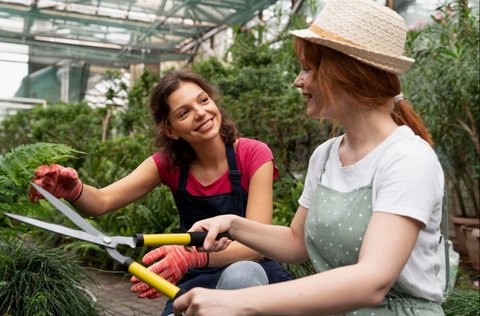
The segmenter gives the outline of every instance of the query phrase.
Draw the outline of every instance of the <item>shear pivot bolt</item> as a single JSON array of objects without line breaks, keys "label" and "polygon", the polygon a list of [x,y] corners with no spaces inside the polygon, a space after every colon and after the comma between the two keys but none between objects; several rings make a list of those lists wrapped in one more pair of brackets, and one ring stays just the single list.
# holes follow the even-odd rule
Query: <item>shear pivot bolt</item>
[{"label": "shear pivot bolt", "polygon": [[106,244],[110,244],[112,240],[111,239],[111,238],[105,236],[104,238],[103,236],[103,242]]}]

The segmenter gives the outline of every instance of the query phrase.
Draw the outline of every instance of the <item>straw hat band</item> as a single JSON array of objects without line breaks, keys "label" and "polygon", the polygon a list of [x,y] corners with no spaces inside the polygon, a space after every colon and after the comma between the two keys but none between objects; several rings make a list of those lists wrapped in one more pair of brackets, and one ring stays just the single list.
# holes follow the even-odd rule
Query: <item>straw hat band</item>
[{"label": "straw hat band", "polygon": [[328,31],[322,28],[315,24],[311,24],[309,27],[309,30],[322,37],[334,40],[348,44],[356,46],[358,46],[358,45],[352,42],[333,32]]}]

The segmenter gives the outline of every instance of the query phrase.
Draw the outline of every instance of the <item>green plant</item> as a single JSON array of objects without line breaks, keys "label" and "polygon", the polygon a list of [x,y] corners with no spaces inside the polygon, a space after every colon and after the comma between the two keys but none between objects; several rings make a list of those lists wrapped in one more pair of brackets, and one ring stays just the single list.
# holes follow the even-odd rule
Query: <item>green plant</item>
[{"label": "green plant", "polygon": [[0,238],[0,314],[4,315],[19,316],[56,315],[60,316],[67,315],[100,315],[92,299],[83,288],[82,283],[87,280],[87,275],[74,258],[64,252],[51,248],[47,248],[30,240],[26,241],[16,238]]},{"label": "green plant", "polygon": [[438,14],[433,17],[432,23],[422,29],[409,31],[408,40],[408,55],[416,59],[414,66],[402,79],[408,97],[424,119],[430,131],[451,191],[450,196],[458,207],[454,209],[455,215],[474,217],[480,217],[479,195],[480,189],[479,139],[478,130],[480,123],[480,91],[479,74],[480,70],[478,13],[474,13],[465,0],[457,0],[439,7]]},{"label": "green plant", "polygon": [[150,114],[149,103],[150,94],[154,86],[158,81],[158,76],[144,70],[138,81],[136,81],[128,93],[127,110],[118,113],[115,118],[115,124],[114,126],[118,131],[120,135],[126,135],[130,136],[138,134],[146,134],[149,139],[153,139],[154,124],[153,119]]},{"label": "green plant", "polygon": [[33,176],[34,171],[38,166],[42,164],[63,163],[81,153],[71,147],[62,144],[42,143],[30,144],[21,145],[12,149],[11,151],[0,157],[0,206],[5,210],[10,210],[12,205],[27,201],[27,193],[30,181]]},{"label": "green plant", "polygon": [[[32,178],[35,170],[40,164],[64,163],[69,159],[76,157],[80,152],[68,146],[60,144],[42,143],[32,144],[21,145],[13,149],[4,155],[0,157],[0,211],[13,213],[40,218],[52,218],[58,223],[62,221],[62,218],[58,217],[50,204],[43,201],[39,203],[31,203],[28,198],[29,182]],[[25,232],[29,231],[35,236],[50,236],[44,232],[27,225],[16,225],[6,216],[0,213],[0,236],[13,236],[21,232]],[[50,241],[52,245],[58,241],[59,235],[55,239],[41,238],[47,241]]]},{"label": "green plant", "polygon": [[[101,123],[104,109],[92,109],[85,103],[80,103],[76,104],[51,104],[46,107],[36,106],[32,109],[19,111],[14,115],[6,118],[0,122],[0,155],[5,153],[14,148],[24,144],[31,144],[39,142],[43,142],[61,144],[65,144],[84,152],[90,152],[90,145],[101,139]],[[81,159],[75,162],[77,166],[81,164]]]},{"label": "green plant", "polygon": [[480,294],[478,289],[474,289],[462,288],[457,287],[451,292],[446,300],[442,305],[444,311],[446,316],[480,316]]}]

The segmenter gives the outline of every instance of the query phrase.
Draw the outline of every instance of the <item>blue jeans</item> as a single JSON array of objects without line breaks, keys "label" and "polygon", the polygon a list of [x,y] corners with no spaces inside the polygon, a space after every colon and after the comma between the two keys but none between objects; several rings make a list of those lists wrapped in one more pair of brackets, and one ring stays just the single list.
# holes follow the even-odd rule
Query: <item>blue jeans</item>
[{"label": "blue jeans", "polygon": [[254,286],[263,285],[269,284],[268,276],[262,266],[256,262],[250,261],[239,261],[234,263],[229,266],[223,271],[217,284],[216,289],[223,289],[230,290],[250,287]]},{"label": "blue jeans", "polygon": [[[221,274],[216,286],[216,289],[232,290],[237,289],[269,284],[269,280],[267,274],[264,269],[259,263],[252,261],[239,261],[232,264],[225,268]],[[172,316],[175,314],[172,313],[167,316]]]}]

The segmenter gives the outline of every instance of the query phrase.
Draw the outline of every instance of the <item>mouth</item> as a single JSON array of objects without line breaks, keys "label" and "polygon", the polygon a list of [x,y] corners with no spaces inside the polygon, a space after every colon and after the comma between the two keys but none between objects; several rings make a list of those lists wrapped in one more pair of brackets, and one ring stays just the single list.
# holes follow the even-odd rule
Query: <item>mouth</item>
[{"label": "mouth", "polygon": [[307,103],[312,99],[312,95],[307,93],[302,93],[302,94],[304,97]]},{"label": "mouth", "polygon": [[207,130],[212,126],[213,126],[213,118],[210,118],[204,122],[195,129],[195,131],[200,132]]}]

